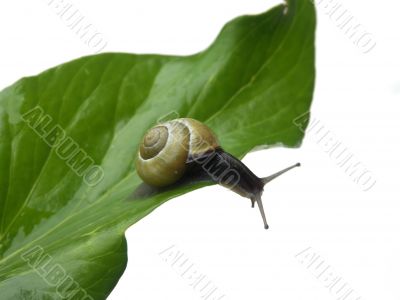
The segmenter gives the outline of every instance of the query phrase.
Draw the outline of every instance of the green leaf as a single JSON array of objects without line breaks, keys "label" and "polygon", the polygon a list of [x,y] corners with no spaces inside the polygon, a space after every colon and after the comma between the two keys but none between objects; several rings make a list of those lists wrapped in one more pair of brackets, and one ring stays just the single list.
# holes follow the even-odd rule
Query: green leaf
[{"label": "green leaf", "polygon": [[[315,12],[310,0],[291,0],[287,5],[278,6],[263,14],[237,18],[225,26],[214,43],[205,51],[188,57],[110,53],[84,57],[58,66],[33,77],[24,78],[0,92],[0,299],[54,299],[69,292],[78,292],[73,299],[96,299],[104,299],[111,291],[124,271],[127,261],[125,230],[166,201],[203,185],[184,186],[137,201],[128,201],[129,196],[141,183],[134,169],[134,160],[142,134],[162,116],[175,111],[182,117],[191,117],[203,121],[215,131],[223,147],[229,152],[240,157],[258,146],[284,145],[291,147],[299,146],[304,133],[292,123],[294,118],[310,109],[315,75],[314,58]],[[72,138],[83,152],[93,159],[89,166],[99,165],[105,176],[96,184],[89,185],[86,178],[80,174],[79,160],[67,158],[69,149],[60,147],[67,138]],[[55,126],[59,126],[66,131],[54,140]]]}]

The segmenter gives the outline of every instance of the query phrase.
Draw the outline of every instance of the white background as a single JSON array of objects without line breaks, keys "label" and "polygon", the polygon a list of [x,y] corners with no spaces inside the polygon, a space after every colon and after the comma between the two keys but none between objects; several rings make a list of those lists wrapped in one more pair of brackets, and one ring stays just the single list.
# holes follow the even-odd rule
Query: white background
[{"label": "white background", "polygon": [[[399,219],[399,148],[400,48],[399,17],[400,5],[398,1],[347,1],[342,4],[376,40],[377,46],[367,55],[354,44],[326,13],[323,5],[318,6],[317,55],[317,79],[312,114],[324,126],[324,130],[341,142],[377,181],[372,189],[365,191],[326,152],[317,135],[310,132],[299,150],[278,148],[251,153],[243,161],[258,175],[267,175],[297,161],[304,165],[269,184],[263,196],[270,227],[268,231],[263,230],[258,210],[250,208],[250,202],[219,186],[208,187],[169,201],[127,231],[129,263],[125,273],[108,299],[202,299],[199,291],[191,287],[189,281],[159,253],[171,246],[183,253],[195,270],[205,275],[218,289],[215,295],[225,295],[224,299],[338,299],[325,285],[325,275],[319,278],[295,255],[309,247],[338,276],[355,291],[345,300],[362,299],[400,299],[399,276],[400,262]],[[223,24],[236,16],[264,11],[279,1],[185,0],[125,0],[103,1],[87,0],[71,2],[103,35],[108,44],[104,51],[146,53],[191,54],[204,49],[213,41]],[[0,90],[23,76],[36,74],[50,67],[84,55],[93,54],[93,50],[75,35],[44,0],[15,0],[0,3]]]}]

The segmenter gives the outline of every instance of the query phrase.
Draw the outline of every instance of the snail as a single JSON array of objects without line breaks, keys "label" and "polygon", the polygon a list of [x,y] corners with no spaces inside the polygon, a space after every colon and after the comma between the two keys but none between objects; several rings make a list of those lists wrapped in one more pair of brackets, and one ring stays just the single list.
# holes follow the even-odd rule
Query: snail
[{"label": "snail", "polygon": [[178,182],[191,173],[229,188],[238,194],[251,200],[252,206],[257,202],[263,221],[265,229],[269,228],[266,218],[261,198],[265,184],[291,169],[301,165],[298,163],[267,177],[259,178],[238,159],[223,150],[218,141],[217,137],[209,127],[199,121],[189,118],[179,118],[156,125],[146,132],[140,144],[136,162],[136,169],[139,176],[146,184],[155,187],[166,187]]}]

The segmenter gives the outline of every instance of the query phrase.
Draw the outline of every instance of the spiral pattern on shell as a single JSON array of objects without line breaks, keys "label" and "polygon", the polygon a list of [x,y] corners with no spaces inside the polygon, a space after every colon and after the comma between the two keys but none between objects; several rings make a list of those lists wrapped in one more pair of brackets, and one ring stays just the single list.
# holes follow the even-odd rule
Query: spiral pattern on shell
[{"label": "spiral pattern on shell", "polygon": [[188,165],[193,159],[216,149],[219,145],[216,137],[209,127],[196,120],[188,118],[182,118],[166,122],[155,126],[146,132],[140,145],[138,155],[136,162],[136,170],[143,181],[153,186],[161,187],[169,185],[179,180],[184,174],[187,169]]}]

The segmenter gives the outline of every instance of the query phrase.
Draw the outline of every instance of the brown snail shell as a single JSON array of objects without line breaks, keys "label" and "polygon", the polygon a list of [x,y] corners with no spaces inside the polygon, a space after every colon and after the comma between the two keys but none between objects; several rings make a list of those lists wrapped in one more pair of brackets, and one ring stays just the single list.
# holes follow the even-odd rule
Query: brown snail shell
[{"label": "brown snail shell", "polygon": [[153,186],[160,187],[167,186],[179,180],[186,171],[188,163],[194,158],[211,151],[219,147],[218,141],[211,129],[204,124],[196,120],[189,118],[180,118],[157,125],[146,132],[140,144],[138,156],[136,162],[136,170],[143,181]]}]

